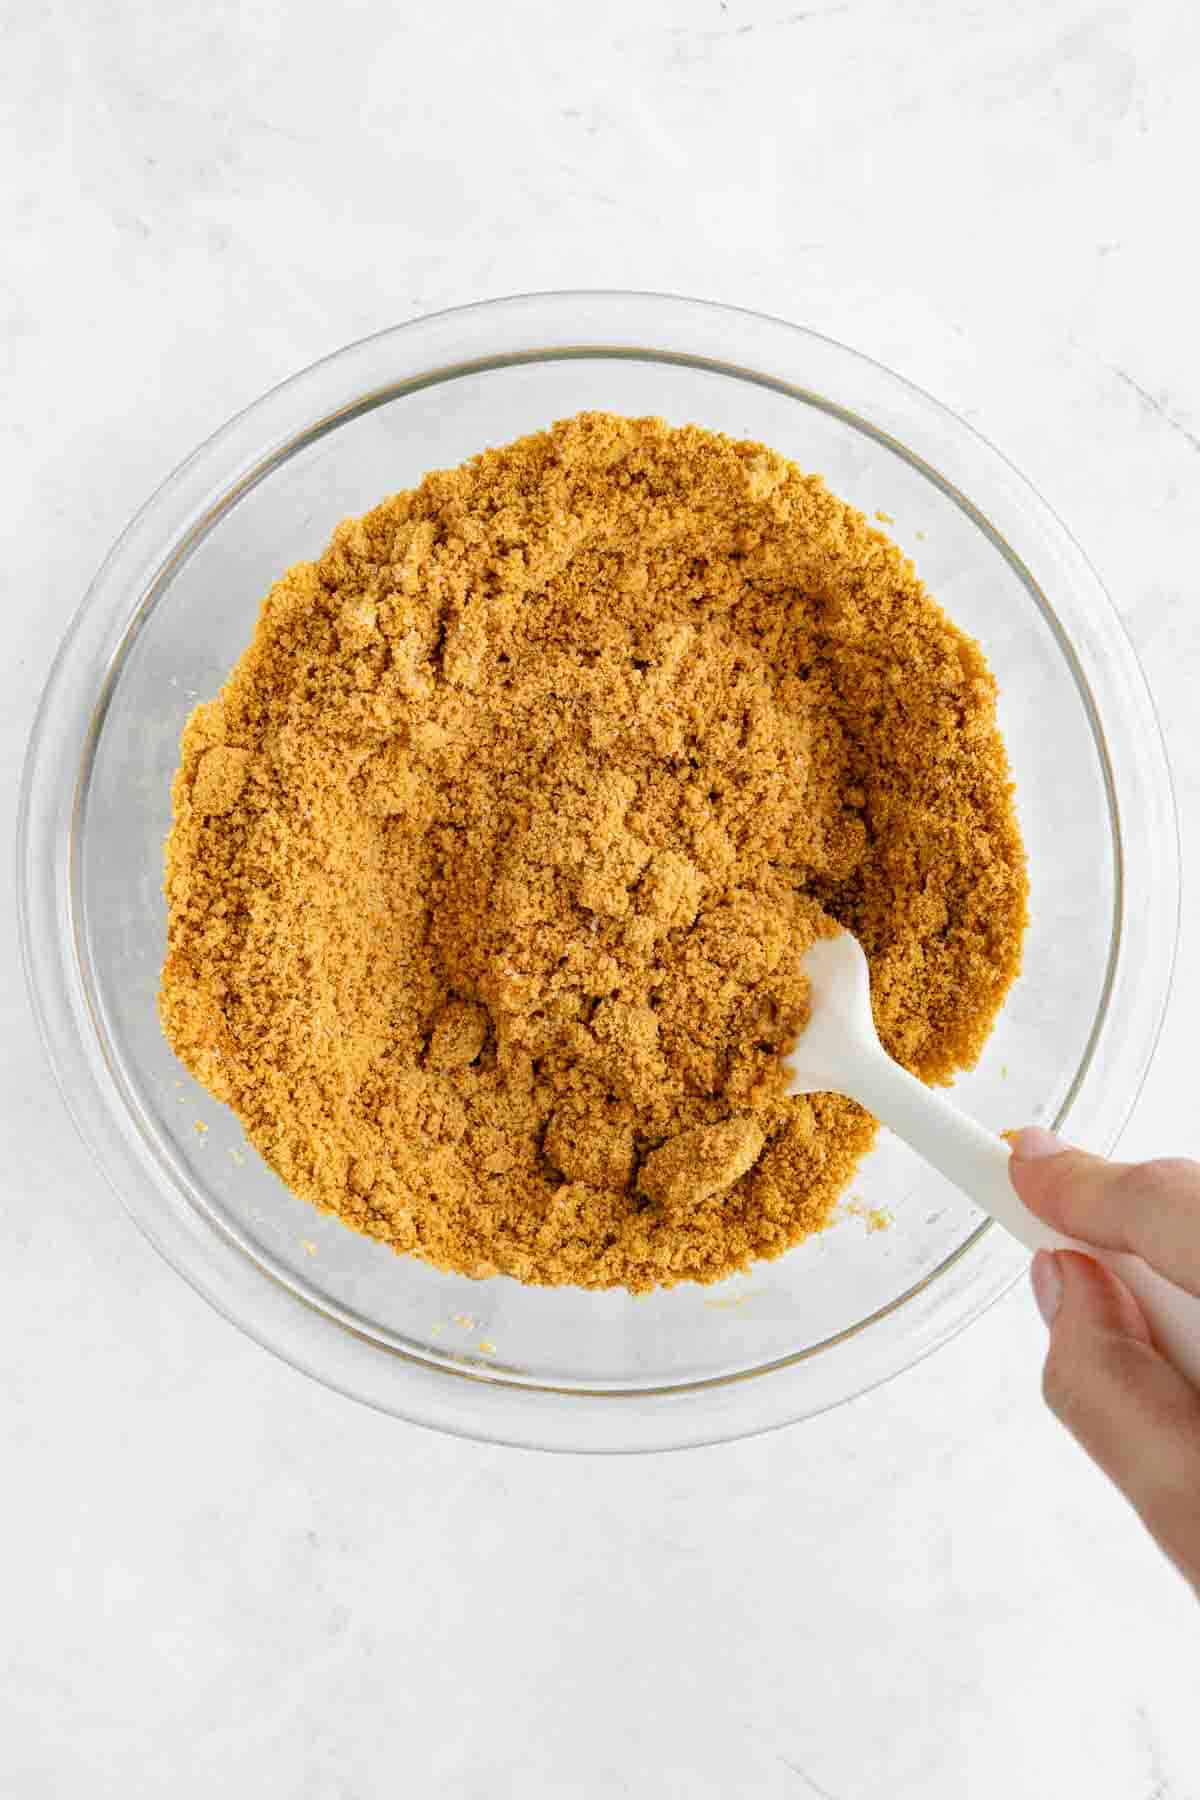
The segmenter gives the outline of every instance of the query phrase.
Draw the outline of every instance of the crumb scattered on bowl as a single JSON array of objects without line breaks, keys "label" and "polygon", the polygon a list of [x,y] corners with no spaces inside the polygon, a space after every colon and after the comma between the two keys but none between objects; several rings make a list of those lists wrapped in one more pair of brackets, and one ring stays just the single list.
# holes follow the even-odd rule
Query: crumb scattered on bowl
[{"label": "crumb scattered on bowl", "polygon": [[756,1290],[748,1290],[737,1295],[708,1298],[704,1300],[704,1305],[715,1310],[734,1310],[739,1309],[748,1303]]},{"label": "crumb scattered on bowl", "polygon": [[860,1219],[865,1223],[867,1232],[871,1233],[888,1229],[894,1222],[893,1215],[883,1208],[879,1207],[871,1208],[855,1197],[845,1203],[844,1210],[846,1215]]}]

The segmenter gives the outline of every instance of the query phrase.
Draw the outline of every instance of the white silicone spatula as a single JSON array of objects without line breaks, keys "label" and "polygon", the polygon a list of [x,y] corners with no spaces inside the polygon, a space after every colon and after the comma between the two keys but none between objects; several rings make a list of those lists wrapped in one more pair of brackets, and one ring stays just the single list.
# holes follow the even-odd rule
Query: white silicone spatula
[{"label": "white silicone spatula", "polygon": [[856,938],[846,932],[836,938],[819,940],[807,953],[803,964],[811,986],[811,1017],[794,1051],[784,1059],[793,1093],[837,1092],[857,1101],[969,1196],[980,1207],[1030,1249],[1080,1249],[1113,1269],[1135,1294],[1158,1345],[1185,1374],[1200,1384],[1200,1301],[1164,1278],[1137,1256],[1103,1251],[1063,1236],[1041,1222],[1021,1203],[1009,1179],[1009,1145],[953,1106],[943,1094],[924,1085],[889,1057],[878,1038],[872,1017],[868,962]]}]

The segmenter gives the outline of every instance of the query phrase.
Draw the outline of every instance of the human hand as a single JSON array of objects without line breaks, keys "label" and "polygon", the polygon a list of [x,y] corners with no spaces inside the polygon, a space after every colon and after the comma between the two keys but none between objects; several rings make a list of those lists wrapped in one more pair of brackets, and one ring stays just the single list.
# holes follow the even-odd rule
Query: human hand
[{"label": "human hand", "polygon": [[[1135,1297],[1116,1275],[1088,1256],[1070,1251],[1038,1252],[1031,1269],[1035,1297],[1051,1333],[1042,1386],[1050,1408],[1133,1505],[1160,1546],[1200,1593],[1200,1393],[1157,1349]],[[1010,1167],[1013,1183],[1022,1200],[1037,1216],[1065,1234],[1109,1250],[1132,1251],[1179,1286],[1200,1296],[1200,1164],[1177,1159],[1121,1165],[1066,1147],[1048,1133],[1034,1127],[1016,1135]]]}]

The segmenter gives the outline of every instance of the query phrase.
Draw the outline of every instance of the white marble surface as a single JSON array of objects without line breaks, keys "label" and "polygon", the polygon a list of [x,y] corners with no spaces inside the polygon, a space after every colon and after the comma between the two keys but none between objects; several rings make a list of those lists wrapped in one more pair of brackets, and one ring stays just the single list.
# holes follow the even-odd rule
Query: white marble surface
[{"label": "white marble surface", "polygon": [[[0,1118],[0,1404],[5,1450],[0,1792],[14,1800],[205,1800],[214,1793],[361,1800],[390,1796],[824,1796],[839,1800],[1195,1800],[1200,1794],[1200,1614],[1126,1510],[1042,1411],[1037,1388],[1042,1330],[1022,1292],[923,1367],[829,1418],[733,1448],[623,1462],[546,1458],[444,1440],[358,1409],[273,1361],[207,1310],[142,1242],[87,1164],[42,1065],[6,930]],[[1155,686],[1177,773],[1187,850],[1200,832],[1196,527],[1200,498],[1200,368],[1195,339],[1197,261],[1184,176],[1200,155],[1200,12],[1179,0],[1099,7],[1076,0],[969,6],[958,0],[619,0],[586,9],[538,0],[446,0],[435,6],[110,2],[10,8],[4,61],[2,265],[5,671],[0,732],[6,832],[34,701],[55,642],[94,565],[138,501],[196,441],[269,384],[350,338],[426,309],[513,290],[582,284],[662,287],[727,299],[810,323],[882,359],[939,394],[1007,450],[1081,537],[1125,615]],[[1198,1152],[1193,1015],[1200,999],[1200,934],[1189,922],[1165,1044],[1125,1142],[1130,1153]]]}]

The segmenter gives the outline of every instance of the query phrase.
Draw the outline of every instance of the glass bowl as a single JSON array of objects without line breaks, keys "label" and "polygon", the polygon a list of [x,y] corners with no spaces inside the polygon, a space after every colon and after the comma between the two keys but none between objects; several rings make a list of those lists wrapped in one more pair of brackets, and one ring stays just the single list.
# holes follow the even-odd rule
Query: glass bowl
[{"label": "glass bowl", "polygon": [[885,1138],[863,1165],[838,1222],[824,1234],[719,1286],[682,1285],[644,1297],[461,1279],[398,1256],[295,1199],[246,1144],[236,1119],[190,1081],[162,1038],[154,1005],[164,941],[162,855],[181,728],[194,703],[215,693],[250,637],[261,596],[287,564],[319,553],[337,522],[441,467],[585,408],[689,422],[772,445],[869,514],[879,511],[954,621],[980,640],[1001,685],[1000,719],[1013,764],[1033,887],[1025,966],[977,1068],[956,1085],[959,1102],[995,1129],[1040,1120],[1099,1150],[1111,1148],[1145,1076],[1168,992],[1178,916],[1178,845],[1168,769],[1147,688],[1117,618],[1082,553],[1045,505],[1000,454],[934,401],[874,363],[810,332],[745,312],[662,295],[563,293],[501,300],[428,317],[349,346],[275,389],[225,426],[172,475],[129,526],[95,579],[56,659],[26,762],[19,845],[22,936],[34,1006],[65,1098],[98,1165],[140,1226],[188,1282],[259,1342],[340,1391],[410,1420],[471,1436],[551,1449],[638,1450],[698,1444],[765,1430],[833,1406],[912,1363],[978,1315],[1021,1271],[1023,1251],[898,1143]]}]

